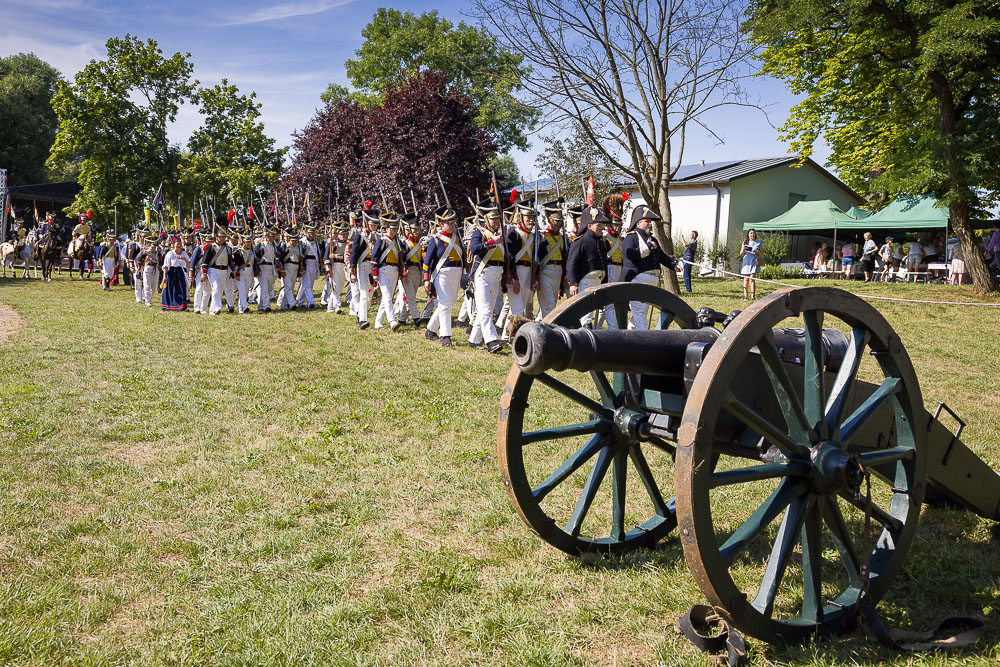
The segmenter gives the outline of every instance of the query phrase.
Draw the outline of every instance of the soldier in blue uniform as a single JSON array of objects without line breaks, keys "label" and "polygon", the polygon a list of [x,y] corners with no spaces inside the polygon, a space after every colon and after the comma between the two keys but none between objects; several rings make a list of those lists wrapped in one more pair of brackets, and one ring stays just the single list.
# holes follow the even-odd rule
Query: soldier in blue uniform
[{"label": "soldier in blue uniform", "polygon": [[537,289],[539,312],[536,319],[541,320],[555,308],[559,297],[568,287],[565,277],[565,263],[568,253],[568,240],[563,232],[564,216],[562,210],[562,198],[542,204],[548,223],[546,230],[540,234],[537,251]]},{"label": "soldier in blue uniform", "polygon": [[456,229],[456,212],[448,207],[441,207],[435,211],[435,219],[441,230],[432,237],[428,244],[423,265],[424,289],[436,299],[436,307],[427,325],[425,337],[431,340],[440,340],[442,347],[452,347],[452,314],[464,269],[464,247]]},{"label": "soldier in blue uniform", "polygon": [[501,213],[496,207],[482,206],[478,210],[485,223],[485,227],[477,227],[471,234],[469,253],[472,258],[473,293],[476,301],[475,318],[469,336],[470,346],[476,349],[486,349],[491,353],[499,353],[503,348],[493,321],[493,310],[509,268],[500,229]]},{"label": "soldier in blue uniform", "polygon": [[380,215],[380,223],[385,233],[377,237],[372,250],[372,274],[380,288],[381,298],[374,325],[375,329],[383,329],[383,320],[387,320],[393,332],[401,326],[396,316],[393,300],[400,275],[404,272],[404,254],[397,234],[400,221],[394,212],[387,212]]},{"label": "soldier in blue uniform", "polygon": [[119,247],[117,241],[112,233],[108,232],[104,240],[97,249],[97,258],[100,263],[102,272],[100,281],[102,288],[106,291],[110,291],[110,286],[119,262]]},{"label": "soldier in blue uniform", "polygon": [[372,295],[373,286],[371,279],[372,249],[377,239],[380,222],[380,213],[375,210],[364,210],[362,214],[367,230],[356,232],[351,241],[350,264],[351,271],[350,276],[351,283],[356,285],[358,300],[355,308],[359,329],[365,329],[369,327],[368,312]]}]

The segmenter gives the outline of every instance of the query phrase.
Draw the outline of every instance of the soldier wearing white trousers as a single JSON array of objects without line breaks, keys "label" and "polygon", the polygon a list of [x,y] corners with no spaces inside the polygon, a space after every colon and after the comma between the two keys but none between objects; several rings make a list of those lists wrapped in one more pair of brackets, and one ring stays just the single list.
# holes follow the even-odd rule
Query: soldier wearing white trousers
[{"label": "soldier wearing white trousers", "polygon": [[330,285],[330,292],[328,296],[327,311],[329,312],[338,313],[342,312],[342,302],[341,298],[347,279],[346,264],[342,261],[336,261],[332,263],[331,275],[328,282]]},{"label": "soldier wearing white trousers", "polygon": [[377,212],[365,210],[363,216],[366,226],[366,231],[357,231],[352,238],[349,263],[351,270],[351,282],[357,291],[357,301],[354,308],[360,330],[369,327],[368,312],[372,296],[371,270],[372,249],[378,238],[378,230],[381,223]]},{"label": "soldier wearing white trousers", "polygon": [[436,306],[428,322],[425,337],[432,340],[440,339],[442,347],[452,347],[452,313],[464,270],[464,248],[456,231],[456,213],[448,207],[441,207],[435,211],[435,218],[441,229],[428,243],[423,264],[424,287],[429,294],[433,292]]},{"label": "soldier wearing white trousers", "polygon": [[[609,220],[598,208],[585,207],[580,218],[579,229],[587,229],[570,246],[567,259],[566,270],[569,292],[571,297],[592,287],[602,284],[606,278],[607,270],[606,248],[603,239],[604,226]],[[594,326],[593,313],[588,312],[581,317],[581,326],[590,328]]]},{"label": "soldier wearing white trousers", "polygon": [[293,234],[288,238],[288,245],[279,251],[279,261],[282,267],[282,296],[280,310],[296,309],[295,280],[302,271],[302,255],[297,235]]},{"label": "soldier wearing white trousers", "polygon": [[[639,206],[633,211],[634,231],[628,233],[622,242],[622,250],[623,264],[621,277],[623,281],[649,285],[658,285],[660,281],[661,265],[673,269],[676,265],[672,257],[662,252],[650,230],[653,221],[661,218],[646,206]],[[649,328],[649,305],[640,301],[631,301],[630,306],[632,314],[628,327],[643,330]]]},{"label": "soldier wearing white trousers", "polygon": [[320,244],[316,241],[314,231],[306,228],[306,238],[299,243],[303,257],[304,272],[300,280],[299,289],[296,302],[298,306],[303,307],[315,308],[314,284],[319,276],[320,258]]},{"label": "soldier wearing white trousers", "polygon": [[279,258],[279,249],[275,241],[277,236],[275,229],[269,228],[266,232],[265,240],[256,244],[254,248],[254,253],[260,273],[257,283],[257,296],[258,312],[269,312],[275,296],[275,283],[278,276]]},{"label": "soldier wearing white trousers", "polygon": [[400,327],[395,311],[394,300],[397,285],[404,265],[405,254],[397,232],[401,220],[393,213],[386,213],[379,217],[385,233],[376,240],[372,252],[373,274],[380,287],[381,299],[374,325],[376,329],[381,329],[385,320],[394,331]]},{"label": "soldier wearing white trousers", "polygon": [[406,275],[400,277],[396,298],[394,305],[398,321],[405,324],[410,316],[415,324],[418,324],[421,316],[417,303],[417,291],[422,281],[422,258],[424,244],[420,236],[421,230],[420,224],[416,214],[412,213],[402,216],[408,227],[408,237],[400,239],[400,246],[403,253],[403,263],[406,268]]},{"label": "soldier wearing white trousers", "polygon": [[254,249],[251,244],[251,238],[247,235],[243,240],[241,248],[237,251],[236,264],[237,270],[236,287],[238,298],[238,310],[240,314],[249,312],[249,298],[254,280],[254,270],[256,265]]}]

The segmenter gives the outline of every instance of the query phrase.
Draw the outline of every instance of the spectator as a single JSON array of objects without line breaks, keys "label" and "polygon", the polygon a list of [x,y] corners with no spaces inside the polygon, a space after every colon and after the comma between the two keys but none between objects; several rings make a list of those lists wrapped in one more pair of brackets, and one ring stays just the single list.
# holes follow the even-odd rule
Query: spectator
[{"label": "spectator", "polygon": [[822,244],[817,243],[814,250],[813,263],[813,269],[817,271],[825,271],[827,259],[829,252],[828,244],[826,242],[822,242]]},{"label": "spectator", "polygon": [[841,249],[841,266],[843,270],[845,280],[850,280],[856,258],[854,243],[844,243]]},{"label": "spectator", "polygon": [[960,242],[953,245],[949,281],[953,284],[960,285],[964,283],[965,273],[964,257]]},{"label": "spectator", "polygon": [[992,234],[986,248],[987,253],[992,256],[991,268],[1000,274],[1000,222],[994,222],[992,226]]},{"label": "spectator", "polygon": [[875,262],[875,258],[878,251],[878,246],[874,241],[870,232],[864,232],[864,244],[862,250],[862,258],[861,263],[865,282],[869,282],[874,274]]},{"label": "spectator", "polygon": [[683,261],[683,278],[686,292],[690,293],[692,291],[691,282],[691,271],[697,256],[697,247],[698,231],[692,231],[690,241],[686,240],[682,233],[681,240],[684,245],[684,249],[682,257]]},{"label": "spectator", "polygon": [[756,238],[756,232],[752,229],[747,232],[747,237],[742,246],[740,254],[742,260],[741,269],[741,273],[744,277],[743,289],[745,300],[756,300],[756,282],[755,277],[759,270],[758,259],[761,253],[762,242]]},{"label": "spectator", "polygon": [[[886,237],[885,243],[880,249],[879,254],[883,263],[883,282],[890,282],[892,279],[893,271],[892,266],[893,244],[893,237]],[[896,268],[898,268],[898,261],[896,264]]]},{"label": "spectator", "polygon": [[919,241],[915,240],[909,241],[908,246],[907,281],[909,281],[909,275],[912,274],[915,282],[923,256],[923,249]]},{"label": "spectator", "polygon": [[904,264],[904,254],[903,243],[893,243],[892,268],[893,273],[897,278],[900,267]]}]

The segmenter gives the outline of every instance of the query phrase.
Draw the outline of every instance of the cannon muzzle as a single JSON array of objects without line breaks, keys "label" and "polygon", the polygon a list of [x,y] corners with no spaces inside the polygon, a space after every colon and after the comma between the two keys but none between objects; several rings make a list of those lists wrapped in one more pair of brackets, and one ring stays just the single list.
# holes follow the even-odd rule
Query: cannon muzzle
[{"label": "cannon muzzle", "polygon": [[[549,370],[566,370],[638,373],[668,376],[683,376],[685,355],[688,345],[695,343],[713,344],[720,332],[716,328],[649,330],[609,330],[573,329],[536,322],[532,322],[520,327],[512,342],[512,358],[523,373],[536,376]],[[775,343],[782,358],[789,363],[802,363],[805,337],[803,329],[774,329]],[[848,343],[847,337],[840,330],[827,328],[823,332],[824,357],[827,371],[837,371],[844,357]]]}]

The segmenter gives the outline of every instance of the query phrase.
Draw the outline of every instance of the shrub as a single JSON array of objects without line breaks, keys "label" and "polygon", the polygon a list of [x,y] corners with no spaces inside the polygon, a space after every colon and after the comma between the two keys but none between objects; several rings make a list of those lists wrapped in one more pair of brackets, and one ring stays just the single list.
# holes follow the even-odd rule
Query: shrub
[{"label": "shrub", "polygon": [[787,233],[779,232],[775,232],[763,236],[761,249],[760,262],[763,265],[777,265],[787,260],[790,248],[790,239]]},{"label": "shrub", "polygon": [[785,268],[775,264],[763,265],[756,277],[767,280],[781,280],[799,278],[804,278],[804,273],[800,267],[794,266]]}]

